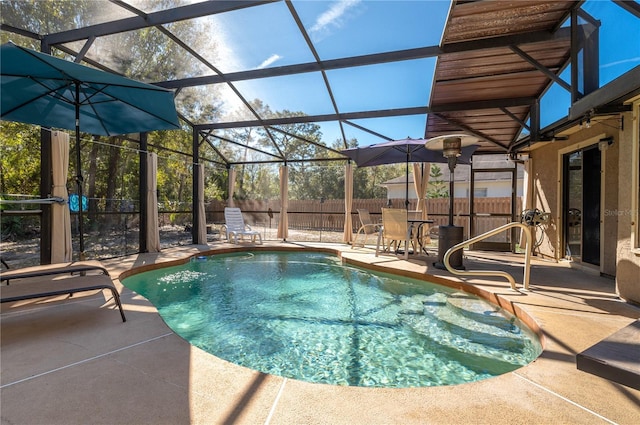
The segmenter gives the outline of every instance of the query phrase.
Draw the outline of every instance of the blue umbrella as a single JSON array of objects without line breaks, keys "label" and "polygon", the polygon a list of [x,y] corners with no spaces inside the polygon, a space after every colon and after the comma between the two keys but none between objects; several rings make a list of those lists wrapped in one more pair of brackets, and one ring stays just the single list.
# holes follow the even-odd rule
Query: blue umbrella
[{"label": "blue umbrella", "polygon": [[[179,123],[171,91],[61,59],[9,43],[1,45],[1,119],[50,127],[75,130],[78,123],[80,132],[108,136],[166,129],[179,129]],[[75,122],[79,112],[79,123]]]},{"label": "blue umbrella", "polygon": [[[360,167],[365,167],[398,163],[406,163],[406,195],[405,204],[408,205],[408,178],[409,168],[408,164],[411,162],[424,162],[445,163],[449,160],[443,156],[442,151],[428,149],[424,147],[428,139],[408,139],[395,140],[351,149],[342,150],[341,153],[353,160]],[[469,164],[471,157],[478,147],[474,145],[462,147],[462,154],[458,159],[458,163]]]},{"label": "blue umbrella", "polygon": [[[108,136],[149,131],[180,128],[172,92],[161,88],[57,58],[9,43],[0,46],[1,93],[1,119],[49,127],[76,130],[76,151],[78,195],[82,200],[82,179],[80,159],[80,132]],[[83,256],[82,208],[79,210],[80,255]]]}]

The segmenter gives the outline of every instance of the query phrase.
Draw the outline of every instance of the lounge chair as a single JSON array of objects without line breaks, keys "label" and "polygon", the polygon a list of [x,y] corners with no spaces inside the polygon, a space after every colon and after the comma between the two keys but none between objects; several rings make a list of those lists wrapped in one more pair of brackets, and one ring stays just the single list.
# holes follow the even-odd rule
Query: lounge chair
[{"label": "lounge chair", "polygon": [[[118,292],[113,283],[107,270],[97,261],[81,261],[83,262],[63,263],[6,270],[0,274],[0,281],[7,283],[0,288],[0,302],[4,303],[69,294],[69,297],[78,292],[95,291],[107,289],[111,291],[114,301],[119,309],[123,323],[126,320]],[[23,279],[29,279],[25,281],[11,282]]]},{"label": "lounge chair", "polygon": [[364,234],[364,240],[362,244],[363,248],[366,245],[367,239],[369,235],[376,234],[380,231],[380,224],[373,223],[369,211],[366,209],[357,209],[361,225],[356,234],[354,239],[352,243],[352,249],[357,245],[357,241],[360,234]]},{"label": "lounge chair", "polygon": [[227,239],[232,243],[238,243],[238,235],[241,240],[246,236],[250,236],[252,242],[255,242],[257,236],[261,245],[262,244],[262,240],[260,232],[251,229],[249,225],[245,224],[240,208],[226,207],[224,211],[225,218],[226,234]]},{"label": "lounge chair", "polygon": [[410,225],[407,220],[407,209],[398,209],[382,208],[382,227],[378,233],[378,237],[376,249],[376,257],[379,255],[381,242],[383,245],[383,250],[386,241],[390,252],[394,245],[396,251],[400,248],[403,241],[405,246],[404,253],[404,259],[408,259],[409,245],[411,243],[415,253],[415,239]]}]

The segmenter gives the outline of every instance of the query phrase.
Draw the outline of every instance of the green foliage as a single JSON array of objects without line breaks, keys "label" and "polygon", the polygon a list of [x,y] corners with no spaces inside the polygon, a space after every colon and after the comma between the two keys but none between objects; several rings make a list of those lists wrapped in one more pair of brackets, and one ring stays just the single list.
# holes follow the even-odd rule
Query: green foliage
[{"label": "green foliage", "polygon": [[37,196],[40,190],[40,132],[37,126],[3,121],[0,124],[0,194],[21,194]]},{"label": "green foliage", "polygon": [[22,222],[21,217],[3,215],[1,219],[1,225],[0,223],[1,233],[1,239],[2,241],[15,239],[18,236],[20,236],[20,232],[22,228]]},{"label": "green foliage", "polygon": [[372,167],[357,168],[354,174],[354,198],[359,199],[386,199],[387,189],[380,185],[384,182],[405,174],[405,164],[392,164]]},{"label": "green foliage", "polygon": [[443,180],[443,174],[440,167],[435,164],[431,164],[430,171],[430,175],[429,184],[427,192],[427,198],[448,198],[448,188],[446,184]]},{"label": "green foliage", "polygon": [[[0,2],[0,9],[3,23],[11,23],[13,27],[24,28],[36,34],[49,34],[84,26],[95,22],[96,18],[102,10],[101,2],[95,1],[71,0],[50,0],[46,1],[36,0],[7,0]],[[2,43],[16,38],[14,34],[3,34]],[[20,44],[39,50],[39,42],[33,41],[31,47],[27,44]]]},{"label": "green foliage", "polygon": [[38,217],[30,216],[23,216],[3,215],[0,219],[1,240],[6,241],[10,240],[14,241],[23,238],[36,236],[39,222]]}]

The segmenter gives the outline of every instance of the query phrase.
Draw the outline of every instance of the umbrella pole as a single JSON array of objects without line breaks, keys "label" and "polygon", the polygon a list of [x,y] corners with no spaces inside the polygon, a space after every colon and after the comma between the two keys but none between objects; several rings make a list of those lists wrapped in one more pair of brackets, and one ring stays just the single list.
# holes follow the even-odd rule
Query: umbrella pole
[{"label": "umbrella pole", "polygon": [[79,207],[78,210],[79,251],[79,260],[81,261],[85,260],[83,230],[83,208],[82,183],[83,179],[81,170],[80,135],[79,118],[80,120],[80,91],[79,82],[76,81],[75,85],[76,90],[75,109],[75,125],[76,147],[76,163],[77,173],[76,177],[78,200]]},{"label": "umbrella pole", "polygon": [[408,185],[409,165],[409,158],[408,153],[407,157],[405,175],[405,209],[407,210],[409,209],[409,205],[408,192],[409,192]]}]

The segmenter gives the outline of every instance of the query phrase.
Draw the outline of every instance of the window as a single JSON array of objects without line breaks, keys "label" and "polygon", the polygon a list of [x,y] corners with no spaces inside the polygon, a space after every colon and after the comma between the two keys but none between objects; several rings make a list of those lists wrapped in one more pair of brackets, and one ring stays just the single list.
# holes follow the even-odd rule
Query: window
[{"label": "window", "polygon": [[487,197],[488,192],[488,188],[477,188],[477,186],[474,190],[474,197]]}]

